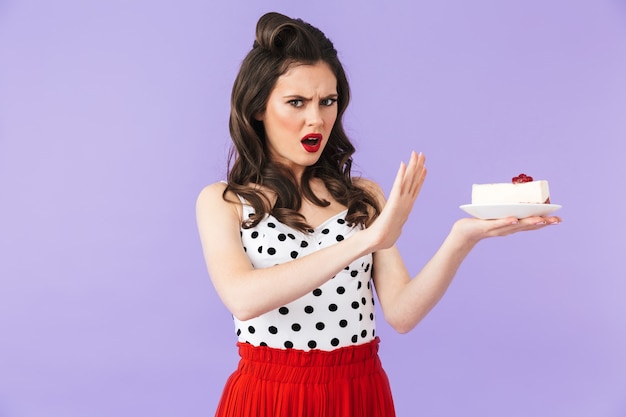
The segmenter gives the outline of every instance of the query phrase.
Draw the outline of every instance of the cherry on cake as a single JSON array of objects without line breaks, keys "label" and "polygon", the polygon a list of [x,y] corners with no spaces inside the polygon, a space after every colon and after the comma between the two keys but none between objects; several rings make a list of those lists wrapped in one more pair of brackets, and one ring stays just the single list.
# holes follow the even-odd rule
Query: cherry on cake
[{"label": "cherry on cake", "polygon": [[550,204],[550,198],[548,181],[542,180],[534,181],[532,177],[524,174],[521,174],[513,178],[510,183],[472,184],[472,204],[477,205],[516,204]]}]

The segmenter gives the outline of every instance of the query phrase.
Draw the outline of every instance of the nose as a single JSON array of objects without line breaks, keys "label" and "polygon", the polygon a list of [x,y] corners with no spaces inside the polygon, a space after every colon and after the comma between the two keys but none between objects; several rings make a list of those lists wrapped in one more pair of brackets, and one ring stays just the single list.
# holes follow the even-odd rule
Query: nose
[{"label": "nose", "polygon": [[319,106],[311,105],[307,107],[306,120],[307,125],[312,127],[319,126],[323,126],[323,119],[321,110]]}]

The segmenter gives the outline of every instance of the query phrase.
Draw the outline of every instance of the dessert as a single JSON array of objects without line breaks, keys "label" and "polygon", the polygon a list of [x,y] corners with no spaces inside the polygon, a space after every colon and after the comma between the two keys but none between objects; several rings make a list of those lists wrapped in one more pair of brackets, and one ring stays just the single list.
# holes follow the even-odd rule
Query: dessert
[{"label": "dessert", "polygon": [[472,185],[472,204],[479,205],[490,204],[550,204],[550,198],[548,182],[544,180],[533,181],[533,177],[521,174],[512,178],[511,183],[475,184]]}]

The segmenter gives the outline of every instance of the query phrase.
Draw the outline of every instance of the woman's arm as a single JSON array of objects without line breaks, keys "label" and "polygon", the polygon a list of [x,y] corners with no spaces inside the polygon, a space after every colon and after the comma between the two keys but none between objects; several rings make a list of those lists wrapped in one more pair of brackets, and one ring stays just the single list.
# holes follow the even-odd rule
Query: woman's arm
[{"label": "woman's arm", "polygon": [[[415,327],[439,301],[449,286],[462,262],[477,243],[486,237],[502,236],[522,231],[535,230],[551,224],[558,224],[561,220],[557,217],[530,217],[523,219],[509,218],[494,220],[484,220],[465,218],[457,221],[439,249],[419,273],[412,280],[398,251],[395,246],[374,253],[374,266],[373,275],[374,283],[386,321],[400,333],[406,333]],[[379,198],[384,199],[378,187],[371,187],[378,190]]]},{"label": "woman's arm", "polygon": [[[196,204],[197,223],[209,274],[219,296],[229,310],[240,320],[250,319],[286,304],[317,288],[359,257],[392,246],[398,237],[414,203],[425,172],[423,156],[412,154],[408,165],[401,164],[386,207],[376,221],[369,228],[357,232],[349,238],[296,260],[268,268],[254,269],[243,249],[240,234],[241,219],[236,204],[227,202],[221,197],[226,185],[220,183],[212,184],[201,191]],[[236,200],[236,196],[230,195],[231,199]]]}]

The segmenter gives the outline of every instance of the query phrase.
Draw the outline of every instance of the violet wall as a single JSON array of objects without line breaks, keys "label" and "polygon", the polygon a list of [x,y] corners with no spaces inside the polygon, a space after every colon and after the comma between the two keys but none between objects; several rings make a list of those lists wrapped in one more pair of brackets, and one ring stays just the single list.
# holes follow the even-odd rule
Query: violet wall
[{"label": "violet wall", "polygon": [[416,274],[441,243],[454,221],[465,215],[457,206],[469,202],[471,183],[505,181],[522,172],[550,181],[553,202],[562,205],[563,224],[536,232],[481,242],[467,259],[447,295],[425,320],[409,335],[397,335],[380,320],[381,356],[392,383],[399,416],[626,416],[626,292],[624,192],[626,149],[626,2],[618,0],[452,0],[435,2],[329,1],[158,1],[0,0],[0,417],[212,416],[225,380],[236,366],[235,337],[230,316],[219,300],[206,273],[195,225],[194,201],[202,186],[224,178],[229,139],[227,125],[230,88],[241,60],[252,45],[255,21],[266,11],[275,10],[313,22],[335,41],[351,82],[354,97],[345,122],[357,147],[356,170],[389,190],[397,165],[413,149],[426,153],[430,173],[399,245],[410,271]]}]

